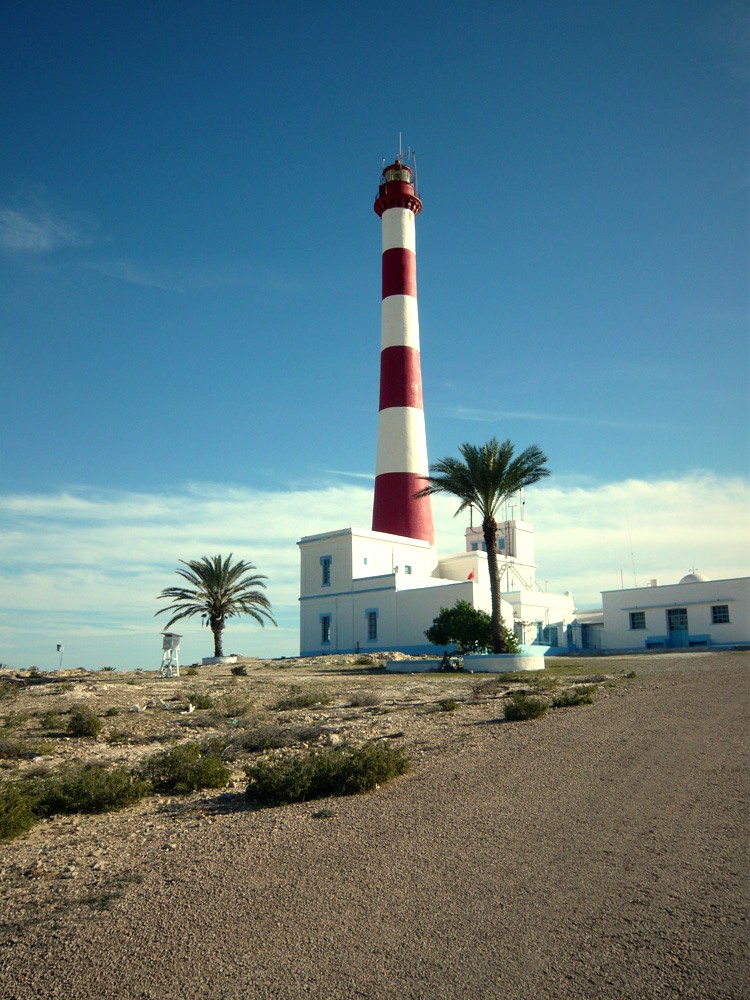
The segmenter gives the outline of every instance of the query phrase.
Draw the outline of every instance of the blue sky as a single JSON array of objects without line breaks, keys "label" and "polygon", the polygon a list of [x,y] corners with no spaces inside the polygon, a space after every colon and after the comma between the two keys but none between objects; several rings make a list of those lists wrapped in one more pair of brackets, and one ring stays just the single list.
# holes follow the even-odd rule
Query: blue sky
[{"label": "blue sky", "polygon": [[[159,644],[154,594],[171,583],[176,560],[232,550],[267,574],[280,629],[232,626],[243,652],[293,655],[297,648],[297,537],[350,523],[368,525],[376,440],[380,310],[380,225],[372,210],[382,161],[397,151],[399,131],[416,152],[424,209],[417,227],[420,324],[428,445],[433,460],[494,435],[545,449],[555,476],[530,494],[527,510],[537,529],[540,575],[590,605],[625,572],[626,582],[680,576],[694,565],[715,578],[748,572],[748,5],[735,2],[412,3],[393,11],[378,4],[41,3],[4,3],[0,18],[0,319],[3,419],[0,443],[0,662],[53,666],[55,642],[64,642],[72,665],[149,665]],[[438,511],[441,549],[458,549],[463,528]],[[205,655],[208,637],[186,623],[187,657]]]}]

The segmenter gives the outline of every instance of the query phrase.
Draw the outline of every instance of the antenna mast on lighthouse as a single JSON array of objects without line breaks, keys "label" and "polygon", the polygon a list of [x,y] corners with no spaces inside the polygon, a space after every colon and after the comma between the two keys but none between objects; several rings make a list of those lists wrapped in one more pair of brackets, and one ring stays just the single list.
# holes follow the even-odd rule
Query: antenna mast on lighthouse
[{"label": "antenna mast on lighthouse", "polygon": [[429,496],[416,499],[414,494],[425,486],[425,478],[429,473],[422,391],[416,273],[415,219],[423,207],[414,185],[412,169],[401,161],[401,140],[399,136],[399,154],[394,163],[384,167],[374,209],[382,221],[382,314],[379,422],[376,473],[372,530],[435,543],[431,502]]}]

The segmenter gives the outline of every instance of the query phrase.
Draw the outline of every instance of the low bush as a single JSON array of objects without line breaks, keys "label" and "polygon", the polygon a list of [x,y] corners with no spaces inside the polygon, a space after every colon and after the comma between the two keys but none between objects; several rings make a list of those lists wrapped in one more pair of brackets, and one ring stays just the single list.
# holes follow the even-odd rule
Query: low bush
[{"label": "low bush", "polygon": [[106,717],[115,717],[119,715],[121,710],[117,706],[113,706],[109,708],[104,713]]},{"label": "low bush", "polygon": [[378,705],[382,702],[382,697],[379,693],[375,692],[362,691],[355,694],[349,699],[349,707],[373,707]]},{"label": "low bush", "polygon": [[197,666],[190,666],[186,671],[186,676],[197,676],[199,672]]},{"label": "low bush", "polygon": [[0,737],[0,759],[9,760],[14,760],[33,757],[50,753],[51,749],[51,744],[41,743],[31,743],[16,739]]},{"label": "low bush", "polygon": [[235,676],[240,676],[244,677],[248,676],[248,672],[245,665],[236,665],[231,668],[231,674]]},{"label": "low bush", "polygon": [[250,714],[255,707],[254,702],[244,694],[230,691],[222,697],[220,706],[221,710],[227,717],[236,718],[241,718]]},{"label": "low bush", "polygon": [[14,730],[24,725],[31,717],[31,713],[24,711],[9,711],[1,721],[0,724],[6,731]]},{"label": "low bush", "polygon": [[10,700],[18,696],[21,690],[21,685],[15,682],[3,678],[0,682],[0,701]]},{"label": "low bush", "polygon": [[96,712],[90,706],[85,705],[72,709],[67,726],[67,731],[70,735],[82,737],[95,737],[99,735],[102,729],[102,723]]},{"label": "low bush", "polygon": [[40,728],[45,731],[62,731],[66,726],[66,720],[63,713],[56,711],[49,711],[40,716]]},{"label": "low bush", "polygon": [[202,710],[207,710],[214,707],[214,701],[210,695],[194,691],[188,693],[188,701],[193,705],[195,709]]},{"label": "low bush", "polygon": [[5,781],[0,787],[0,840],[5,840],[13,838],[27,832],[37,821],[37,817],[33,811],[32,800],[24,790],[14,783]]},{"label": "low bush", "polygon": [[31,779],[22,783],[24,790],[31,800],[34,813],[41,816],[63,813],[97,813],[115,810],[136,802],[149,791],[147,784],[124,767],[108,768],[104,765],[89,763],[69,765],[42,777]]},{"label": "low bush", "polygon": [[369,743],[358,749],[336,748],[309,752],[298,756],[288,756],[272,761],[263,761],[245,768],[248,781],[246,792],[247,799],[259,805],[274,806],[334,796],[346,796],[370,791],[408,770],[410,763],[402,750],[381,744]]},{"label": "low bush", "polygon": [[555,709],[590,704],[593,702],[593,695],[597,689],[596,687],[589,687],[585,688],[574,688],[561,693],[553,698],[552,703],[552,708]]},{"label": "low bush", "polygon": [[440,699],[438,703],[439,710],[445,712],[452,712],[457,710],[460,706],[460,702],[451,698]]},{"label": "low bush", "polygon": [[322,689],[314,688],[303,689],[300,685],[292,685],[288,696],[281,699],[275,704],[274,709],[283,711],[329,705],[333,699],[329,693]]},{"label": "low bush", "polygon": [[308,743],[315,741],[328,731],[323,727],[311,725],[307,726],[280,726],[273,723],[260,723],[241,729],[233,733],[229,744],[231,748],[245,750],[251,752],[261,752],[272,749],[281,749]]},{"label": "low bush", "polygon": [[230,779],[230,771],[216,751],[205,751],[195,743],[187,743],[172,748],[146,758],[139,769],[138,774],[149,783],[155,791],[164,793],[183,794],[205,788],[224,788]]},{"label": "low bush", "polygon": [[503,705],[504,717],[507,721],[527,721],[544,716],[548,710],[547,704],[543,699],[527,695],[521,692],[517,692]]}]

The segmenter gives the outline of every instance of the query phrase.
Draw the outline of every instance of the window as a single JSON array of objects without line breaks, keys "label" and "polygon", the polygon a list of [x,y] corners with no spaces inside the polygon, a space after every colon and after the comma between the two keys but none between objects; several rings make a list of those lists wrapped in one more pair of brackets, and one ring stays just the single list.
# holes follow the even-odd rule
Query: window
[{"label": "window", "polygon": [[667,611],[668,632],[674,632],[687,631],[688,627],[688,616],[686,608],[670,608]]},{"label": "window", "polygon": [[543,631],[543,639],[544,643],[553,646],[559,646],[559,635],[557,626],[546,626]]},{"label": "window", "polygon": [[629,616],[630,620],[630,630],[645,630],[646,626],[645,611],[637,611],[635,612],[631,612]]},{"label": "window", "polygon": [[711,607],[711,616],[712,624],[717,624],[730,623],[729,610],[728,605],[716,605]]},{"label": "window", "polygon": [[331,582],[331,568],[332,558],[330,555],[320,556],[321,572],[321,586],[330,586]]},{"label": "window", "polygon": [[320,616],[321,632],[321,644],[330,644],[331,638],[331,614],[323,614]]},{"label": "window", "polygon": [[377,622],[378,614],[377,610],[369,610],[366,612],[367,630],[367,635],[368,641],[373,641],[377,639]]},{"label": "window", "polygon": [[405,565],[404,568],[404,573],[407,575],[411,575],[412,571],[412,569],[411,565]]},{"label": "window", "polygon": [[477,551],[479,547],[478,543],[476,542],[472,542],[471,545],[471,551]]},{"label": "window", "polygon": [[543,626],[542,621],[536,621],[537,635],[535,640],[535,644],[540,644],[553,646],[557,646],[559,637],[557,626]]}]

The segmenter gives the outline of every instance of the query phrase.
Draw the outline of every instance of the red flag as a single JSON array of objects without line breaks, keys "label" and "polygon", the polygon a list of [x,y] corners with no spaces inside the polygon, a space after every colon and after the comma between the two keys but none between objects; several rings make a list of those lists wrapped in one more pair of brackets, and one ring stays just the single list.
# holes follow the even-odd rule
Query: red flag
[{"label": "red flag", "polygon": [[473,580],[475,576],[475,571],[476,570],[472,569],[467,578],[469,580]]}]

